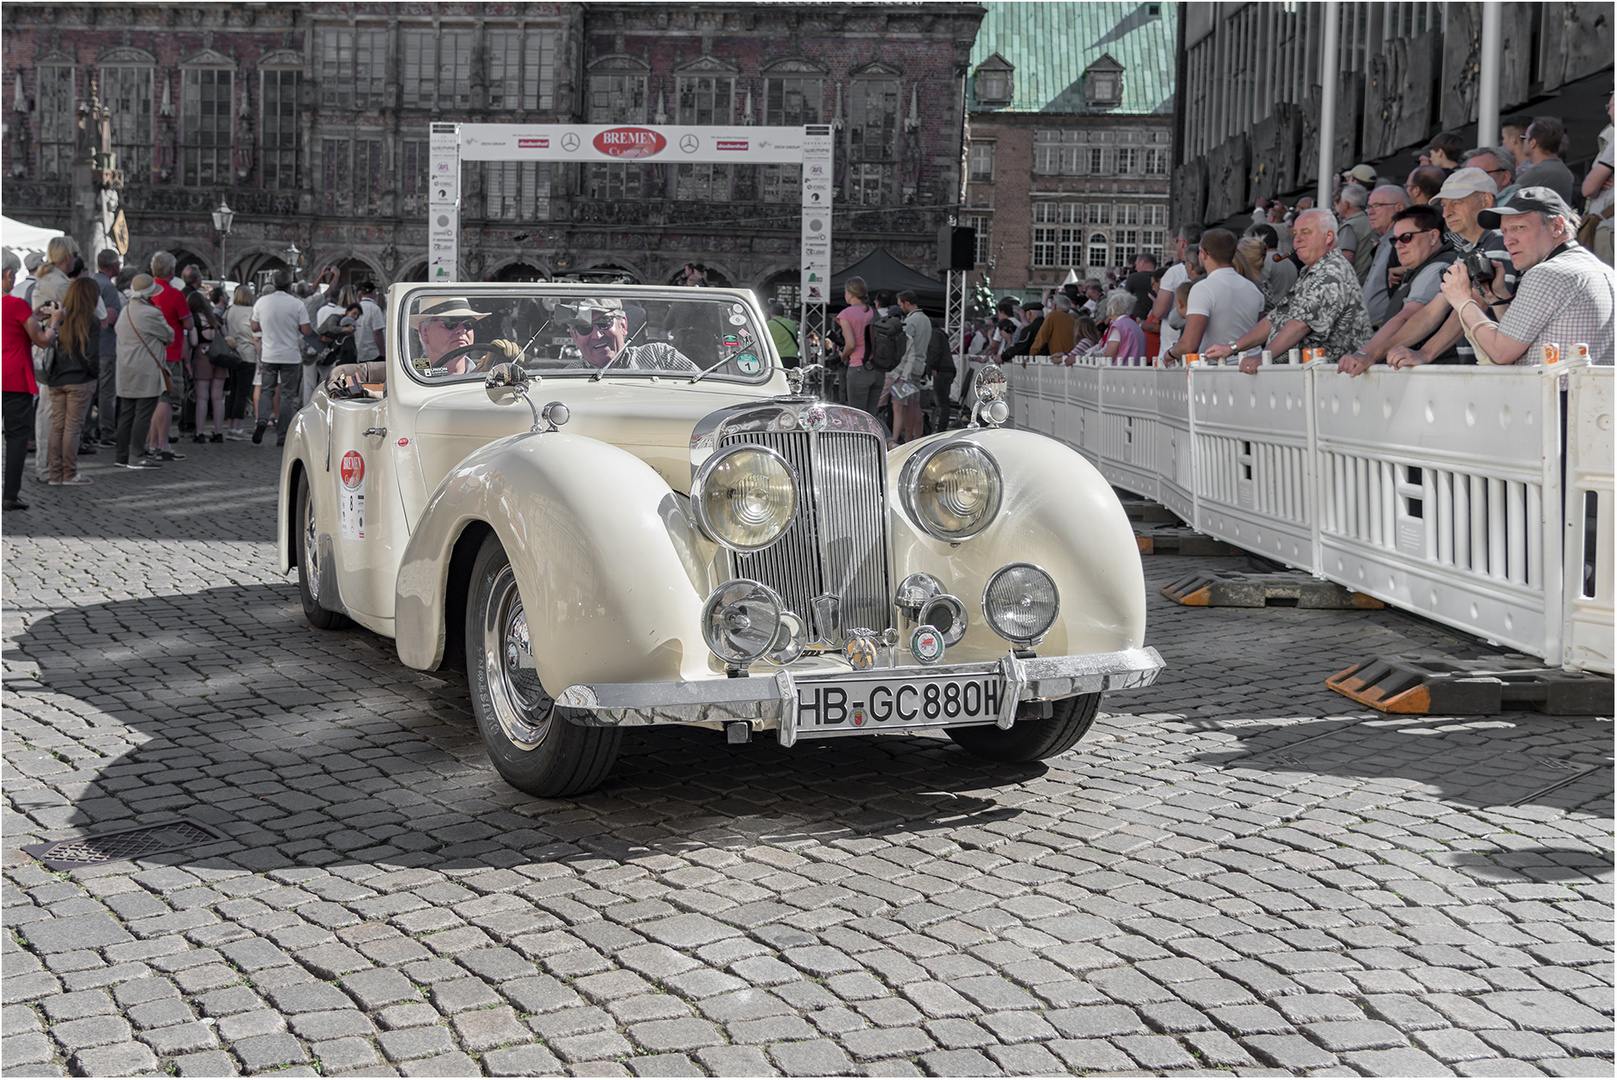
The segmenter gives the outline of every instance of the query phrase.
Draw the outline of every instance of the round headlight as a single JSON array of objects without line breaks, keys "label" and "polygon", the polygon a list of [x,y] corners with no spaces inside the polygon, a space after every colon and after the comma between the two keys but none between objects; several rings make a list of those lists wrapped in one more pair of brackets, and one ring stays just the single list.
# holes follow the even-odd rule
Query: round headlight
[{"label": "round headlight", "polygon": [[1002,567],[991,576],[984,590],[983,608],[986,619],[997,634],[1015,644],[1026,646],[1034,645],[1045,636],[1054,622],[1059,610],[1059,594],[1053,579],[1041,568],[1029,563],[1014,563]]},{"label": "round headlight", "polygon": [[792,520],[797,500],[797,488],[793,470],[780,454],[766,446],[740,445],[718,452],[703,465],[693,481],[692,504],[699,527],[712,540],[737,551],[750,552],[764,549],[780,538]]},{"label": "round headlight", "polygon": [[975,443],[960,441],[943,444],[934,450],[917,454],[907,462],[901,480],[901,494],[906,510],[917,525],[935,538],[955,542],[971,538],[987,527],[998,514],[1002,502],[1003,486],[999,468],[991,455]]},{"label": "round headlight", "polygon": [[732,665],[746,664],[763,655],[775,645],[782,626],[783,603],[775,592],[758,582],[748,579],[735,579],[719,587],[705,601],[701,616],[702,634],[711,651],[721,659]]}]

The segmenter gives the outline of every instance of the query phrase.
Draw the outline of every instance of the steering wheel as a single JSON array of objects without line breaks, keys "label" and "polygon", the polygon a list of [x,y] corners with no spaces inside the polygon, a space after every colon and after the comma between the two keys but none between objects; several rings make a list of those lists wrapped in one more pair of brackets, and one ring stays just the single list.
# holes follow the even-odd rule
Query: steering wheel
[{"label": "steering wheel", "polygon": [[491,359],[494,354],[504,357],[505,351],[489,343],[473,343],[452,349],[440,356],[434,367],[448,367],[451,361],[465,355],[482,354],[482,359],[472,364],[468,371],[487,371],[491,364]]}]

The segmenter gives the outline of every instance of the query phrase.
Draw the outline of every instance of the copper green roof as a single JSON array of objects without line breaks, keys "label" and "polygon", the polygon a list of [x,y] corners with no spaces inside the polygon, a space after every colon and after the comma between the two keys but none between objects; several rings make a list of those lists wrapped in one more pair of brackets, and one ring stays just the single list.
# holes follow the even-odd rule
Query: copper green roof
[{"label": "copper green roof", "polygon": [[[1125,114],[1168,115],[1173,109],[1177,15],[1176,3],[1052,2],[987,2],[971,55],[971,76],[975,76],[978,65],[996,53],[1014,66],[1013,99],[1006,105],[985,106],[977,103],[974,78],[968,79],[968,107],[975,112],[1049,113],[1106,115]],[[1112,108],[1091,108],[1085,100],[1083,75],[1090,65],[1108,54],[1124,68],[1122,102]]]}]

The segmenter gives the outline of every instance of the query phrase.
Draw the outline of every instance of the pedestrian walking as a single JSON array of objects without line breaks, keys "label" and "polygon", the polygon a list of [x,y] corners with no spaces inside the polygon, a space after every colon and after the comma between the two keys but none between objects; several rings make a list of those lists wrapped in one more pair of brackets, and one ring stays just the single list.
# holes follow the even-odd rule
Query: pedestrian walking
[{"label": "pedestrian walking", "polygon": [[257,340],[252,329],[253,293],[251,287],[244,284],[234,290],[231,305],[226,309],[223,321],[227,344],[238,360],[234,366],[227,409],[228,427],[224,437],[230,441],[242,441],[248,438],[244,425],[247,401],[251,398],[255,413],[257,408],[257,390],[255,384],[259,359]]},{"label": "pedestrian walking", "polygon": [[95,313],[100,299],[98,285],[89,277],[78,277],[67,290],[55,353],[46,375],[52,406],[47,450],[42,452],[47,458],[48,482],[51,486],[89,484],[92,480],[78,472],[77,462],[81,427],[89,403],[94,393],[100,365],[100,326]]},{"label": "pedestrian walking", "polygon": [[283,445],[294,413],[301,407],[302,349],[305,339],[313,336],[304,303],[291,294],[290,274],[280,269],[273,278],[275,290],[260,298],[254,305],[251,327],[258,340],[260,357],[258,371],[260,383],[252,442],[261,443],[269,423],[266,409],[276,389],[280,391],[277,415],[277,446]]}]

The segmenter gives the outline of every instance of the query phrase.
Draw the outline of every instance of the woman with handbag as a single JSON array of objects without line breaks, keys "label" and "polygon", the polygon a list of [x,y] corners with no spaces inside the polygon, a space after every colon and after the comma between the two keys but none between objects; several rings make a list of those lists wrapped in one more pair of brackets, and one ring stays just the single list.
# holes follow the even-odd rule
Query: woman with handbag
[{"label": "woman with handbag", "polygon": [[[243,428],[248,398],[253,397],[256,412],[256,395],[254,383],[258,361],[257,345],[251,326],[254,297],[252,288],[244,284],[234,290],[231,304],[226,310],[224,317],[224,343],[237,359],[234,367],[227,413],[229,424],[225,437],[231,441],[243,441],[251,437]],[[223,360],[215,356],[216,367]]]},{"label": "woman with handbag", "polygon": [[118,397],[118,422],[114,462],[119,468],[136,469],[158,468],[161,464],[143,454],[131,461],[130,446],[137,430],[144,441],[160,396],[171,391],[170,377],[163,362],[167,345],[174,339],[174,331],[165,316],[152,302],[160,287],[150,274],[140,274],[134,278],[127,296],[128,301],[116,325],[118,347],[116,369]]},{"label": "woman with handbag", "polygon": [[38,393],[32,355],[33,347],[49,347],[56,343],[63,314],[59,307],[54,307],[43,322],[22,298],[12,295],[17,273],[22,269],[22,262],[9,247],[0,250],[3,255],[3,269],[0,273],[0,340],[3,346],[3,366],[0,370],[0,409],[3,413],[5,465],[0,509],[8,512],[28,510],[28,505],[19,499],[26,454],[26,446],[34,428],[34,416]]},{"label": "woman with handbag", "polygon": [[93,480],[78,473],[77,464],[81,426],[90,400],[94,393],[100,365],[99,347],[101,326],[95,315],[100,296],[98,285],[90,277],[78,277],[67,289],[63,306],[64,315],[54,360],[46,376],[52,404],[48,446],[48,482],[51,486],[89,484]]}]

